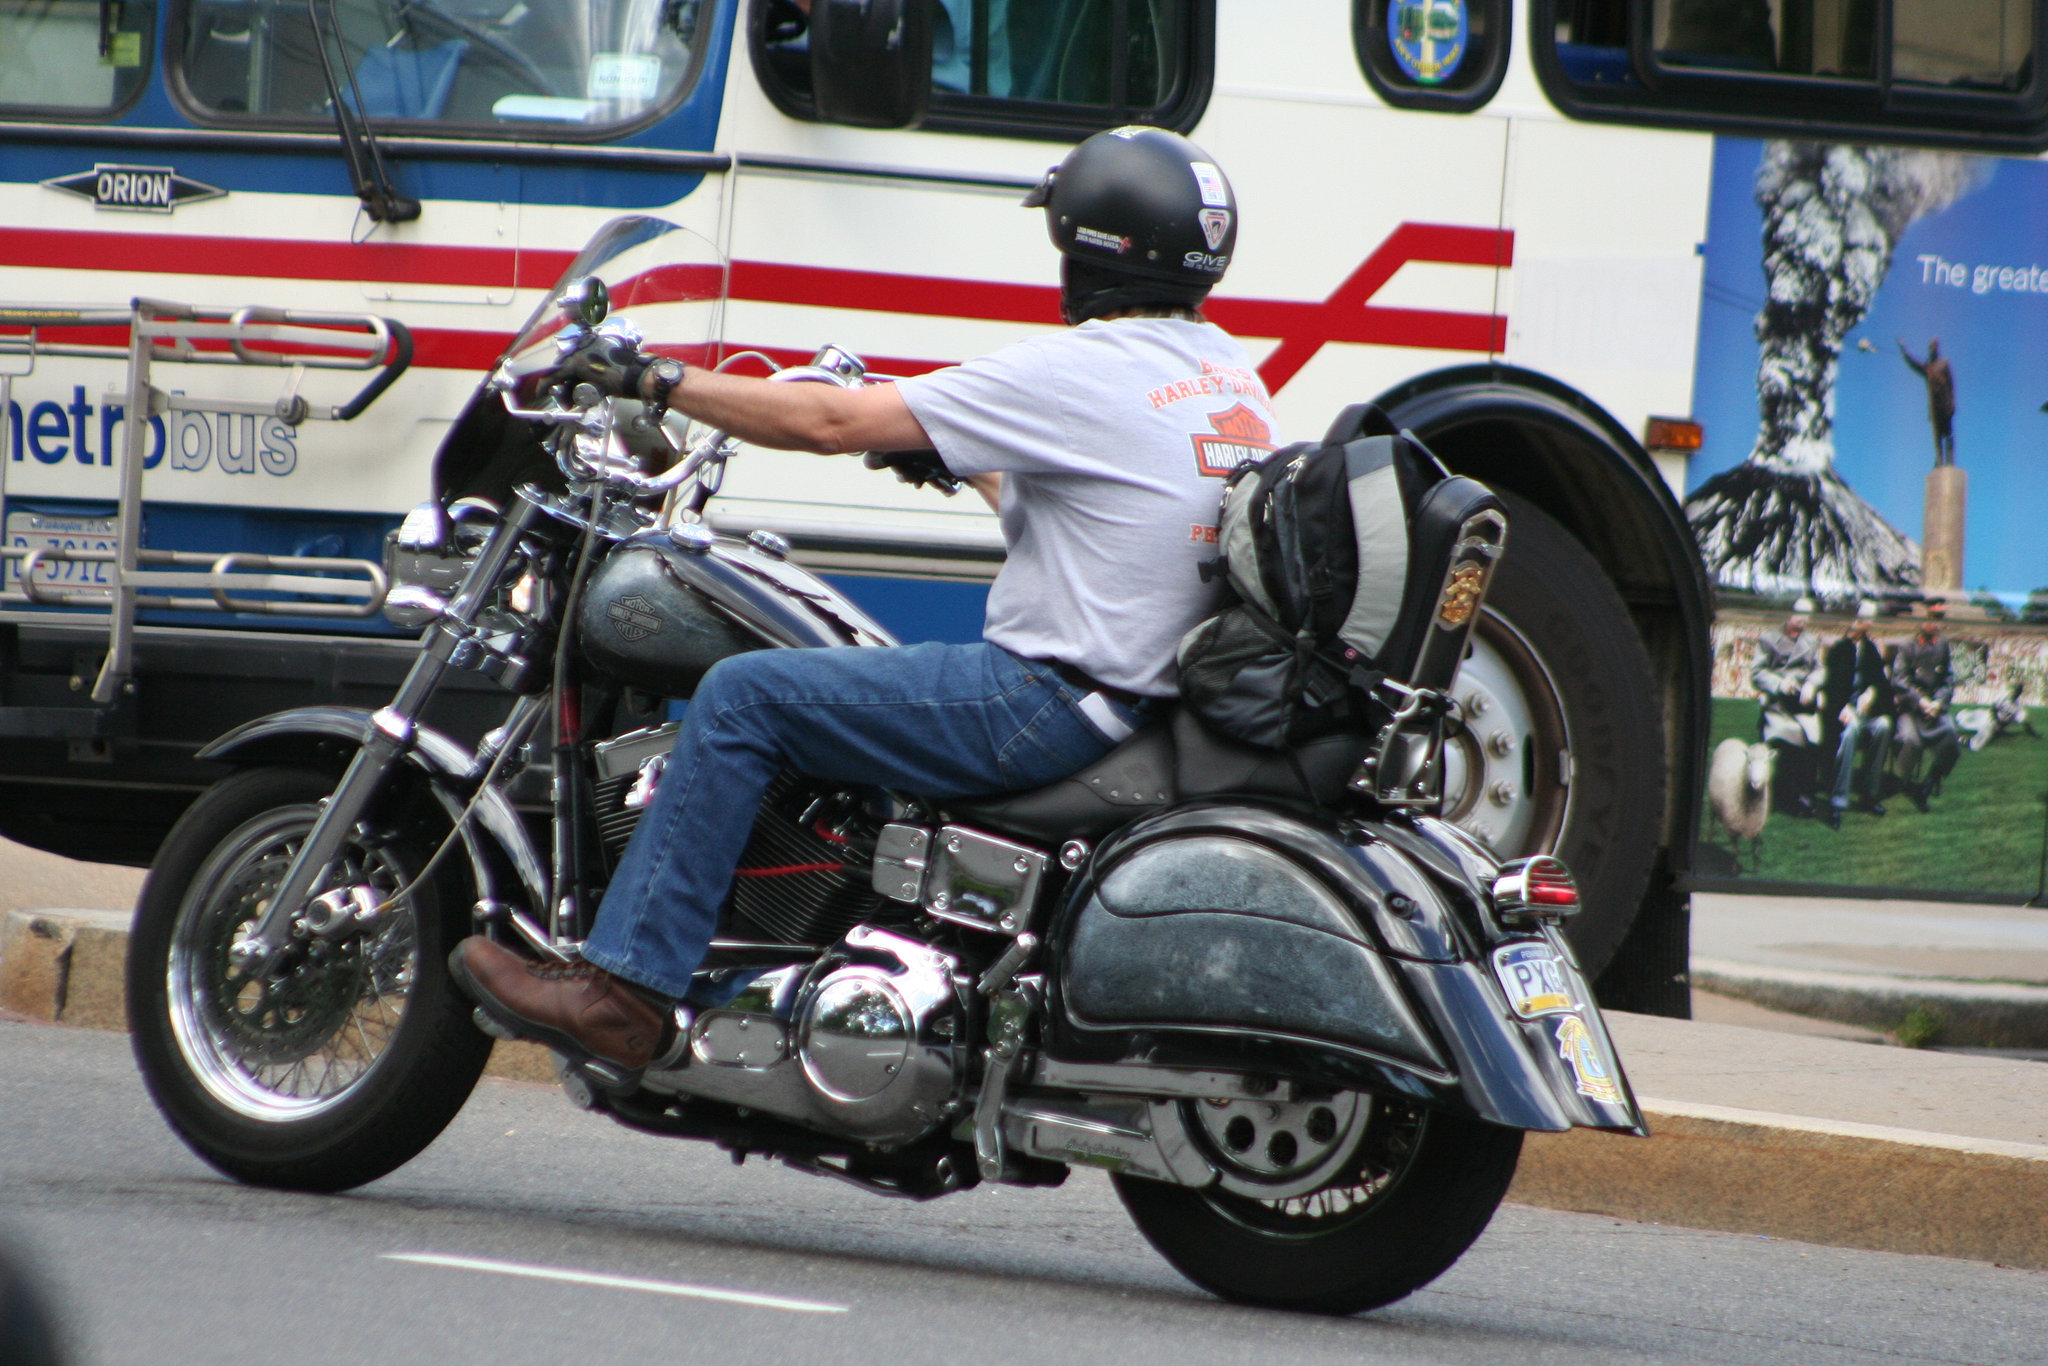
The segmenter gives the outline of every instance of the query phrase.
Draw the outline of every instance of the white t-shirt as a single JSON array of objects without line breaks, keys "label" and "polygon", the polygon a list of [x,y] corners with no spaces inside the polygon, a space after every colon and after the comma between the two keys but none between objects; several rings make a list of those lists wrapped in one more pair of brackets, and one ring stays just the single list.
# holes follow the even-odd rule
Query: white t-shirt
[{"label": "white t-shirt", "polygon": [[1067,331],[1020,342],[964,364],[899,382],[899,391],[955,475],[1004,474],[1000,521],[1009,555],[989,594],[984,638],[1022,657],[1063,661],[1109,686],[1148,696],[1172,695],[1174,650],[1184,632],[1215,610],[1220,586],[1203,583],[1198,566],[1217,556],[1216,527],[1224,478],[1241,462],[1258,459],[1281,443],[1267,392],[1239,344],[1212,324],[1169,318],[1094,320]]}]

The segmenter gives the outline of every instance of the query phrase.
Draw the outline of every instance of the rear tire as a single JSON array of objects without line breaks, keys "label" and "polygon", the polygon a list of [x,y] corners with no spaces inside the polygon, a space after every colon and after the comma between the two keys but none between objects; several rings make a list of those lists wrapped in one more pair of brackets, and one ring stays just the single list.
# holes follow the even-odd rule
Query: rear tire
[{"label": "rear tire", "polygon": [[[327,1193],[385,1176],[424,1149],[459,1111],[488,1060],[492,1041],[476,1029],[447,972],[446,955],[469,925],[446,872],[422,884],[386,922],[320,963],[310,964],[273,991],[231,966],[227,951],[258,913],[334,784],[329,775],[285,767],[237,772],[201,796],[171,830],[143,887],[130,944],[127,999],[135,1053],[151,1095],[170,1125],[194,1152],[223,1173],[250,1184]],[[416,876],[428,856],[416,840],[403,838],[345,844],[346,878],[389,893]]]},{"label": "rear tire", "polygon": [[1138,1229],[1165,1258],[1197,1285],[1227,1300],[1264,1307],[1348,1315],[1383,1306],[1411,1293],[1449,1268],[1481,1234],[1508,1189],[1520,1152],[1521,1132],[1385,1099],[1375,1100],[1364,1139],[1343,1171],[1310,1194],[1262,1200],[1247,1192],[1256,1186],[1226,1170],[1225,1180],[1200,1191],[1119,1175],[1111,1179]]},{"label": "rear tire", "polygon": [[[1567,923],[1567,934],[1589,978],[1604,970],[1640,909],[1663,833],[1667,778],[1663,706],[1647,653],[1626,607],[1597,561],[1557,522],[1521,498],[1505,495],[1511,521],[1508,549],[1486,600],[1489,617],[1479,632],[1505,661],[1527,712],[1538,719],[1519,798],[1536,804],[1540,813],[1526,847],[1495,847],[1502,859],[1553,851],[1571,867],[1581,889],[1583,911]],[[1491,796],[1472,793],[1474,806],[1483,813]]]}]

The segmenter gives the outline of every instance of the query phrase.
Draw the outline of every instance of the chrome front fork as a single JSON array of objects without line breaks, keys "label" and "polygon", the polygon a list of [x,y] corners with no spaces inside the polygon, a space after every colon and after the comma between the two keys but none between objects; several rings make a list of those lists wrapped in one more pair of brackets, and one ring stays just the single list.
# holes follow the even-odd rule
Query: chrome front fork
[{"label": "chrome front fork", "polygon": [[420,653],[392,702],[372,715],[362,743],[332,795],[328,799],[258,921],[231,952],[236,964],[260,975],[275,976],[288,967],[309,936],[305,913],[308,902],[326,883],[348,837],[396,767],[404,763],[417,738],[417,722],[455,658],[469,642],[478,613],[487,605],[540,510],[526,499],[517,499],[452,601],[427,632]]}]

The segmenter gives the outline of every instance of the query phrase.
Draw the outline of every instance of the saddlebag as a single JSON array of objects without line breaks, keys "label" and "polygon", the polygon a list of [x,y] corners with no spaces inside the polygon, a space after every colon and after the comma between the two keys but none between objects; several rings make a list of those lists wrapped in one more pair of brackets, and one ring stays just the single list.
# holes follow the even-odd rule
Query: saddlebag
[{"label": "saddlebag", "polygon": [[1447,1064],[1394,978],[1393,971],[1343,901],[1294,861],[1251,839],[1209,836],[1151,842],[1118,861],[1079,904],[1065,956],[1062,988],[1071,1019],[1084,1029],[1219,1033],[1330,1045],[1349,1053],[1442,1074]]}]

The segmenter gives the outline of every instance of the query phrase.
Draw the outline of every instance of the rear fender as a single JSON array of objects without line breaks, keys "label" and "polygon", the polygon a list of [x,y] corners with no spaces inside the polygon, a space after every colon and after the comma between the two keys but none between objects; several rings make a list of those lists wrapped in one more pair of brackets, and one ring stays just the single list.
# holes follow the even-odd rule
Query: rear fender
[{"label": "rear fender", "polygon": [[[1449,1110],[1522,1130],[1559,1131],[1577,1126],[1638,1131],[1642,1121],[1591,995],[1561,938],[1545,930],[1499,942],[1476,921],[1483,894],[1445,858],[1429,869],[1367,825],[1336,832],[1259,806],[1215,804],[1183,809],[1137,824],[1104,845],[1072,888],[1053,938],[1051,1052],[1065,1059],[1248,1070],[1409,1095]],[[1493,970],[1492,954],[1511,944],[1550,949],[1566,1002],[1539,1001],[1533,1018],[1518,1018]]]},{"label": "rear fender", "polygon": [[[293,763],[340,771],[362,743],[372,714],[368,709],[320,705],[275,713],[236,727],[199,750],[196,758],[246,767],[263,764]],[[484,792],[462,837],[481,898],[502,899],[501,890],[507,874],[519,884],[525,905],[541,912],[549,905],[548,874],[515,807],[498,790]],[[427,782],[436,801],[452,822],[463,812],[475,790],[472,753],[447,736],[421,724],[405,760]]]}]

